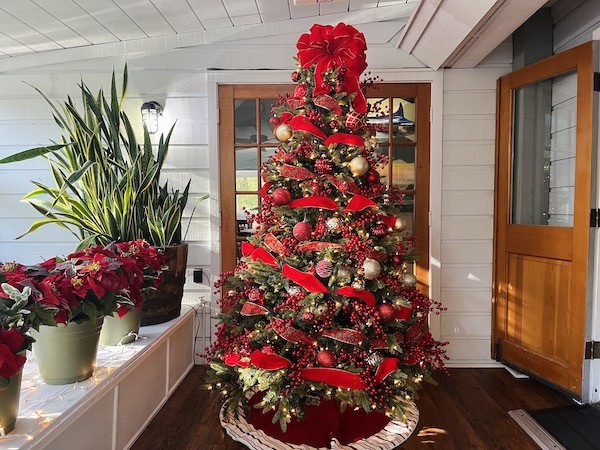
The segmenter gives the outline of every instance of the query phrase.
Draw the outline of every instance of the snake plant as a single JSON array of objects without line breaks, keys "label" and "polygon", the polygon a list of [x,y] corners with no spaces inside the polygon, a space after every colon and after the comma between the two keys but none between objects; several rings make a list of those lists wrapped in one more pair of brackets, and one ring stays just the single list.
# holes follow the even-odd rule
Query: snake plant
[{"label": "snake plant", "polygon": [[26,150],[0,160],[0,163],[10,163],[42,156],[49,161],[54,186],[32,180],[36,188],[22,198],[44,216],[33,223],[23,236],[51,223],[64,227],[78,237],[80,249],[95,244],[143,239],[158,247],[180,244],[182,240],[182,213],[188,200],[190,181],[183,190],[170,190],[167,182],[161,183],[159,179],[167,154],[174,124],[165,136],[161,135],[157,146],[154,150],[147,130],[144,126],[143,142],[138,142],[130,120],[122,108],[127,88],[127,66],[125,66],[122,87],[119,93],[113,71],[110,94],[106,97],[101,88],[95,96],[83,81],[79,85],[81,100],[79,108],[70,96],[63,102],[53,102],[39,89],[35,88],[51,106],[54,119],[62,134],[60,141],[48,146]]}]

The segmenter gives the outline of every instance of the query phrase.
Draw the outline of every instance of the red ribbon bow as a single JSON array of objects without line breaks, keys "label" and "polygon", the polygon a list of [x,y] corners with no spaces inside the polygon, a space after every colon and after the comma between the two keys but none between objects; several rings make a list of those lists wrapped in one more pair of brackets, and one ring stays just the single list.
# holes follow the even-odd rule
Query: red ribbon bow
[{"label": "red ribbon bow", "polygon": [[350,25],[339,23],[334,27],[330,25],[314,25],[308,33],[301,36],[297,43],[298,57],[302,67],[306,68],[316,64],[315,71],[315,82],[314,95],[329,94],[330,88],[327,83],[323,83],[323,73],[331,68],[340,67],[346,67],[347,71],[343,86],[348,94],[356,93],[356,96],[352,102],[354,109],[361,114],[366,113],[366,101],[358,83],[358,78],[367,66],[365,53],[367,45],[364,35]]}]

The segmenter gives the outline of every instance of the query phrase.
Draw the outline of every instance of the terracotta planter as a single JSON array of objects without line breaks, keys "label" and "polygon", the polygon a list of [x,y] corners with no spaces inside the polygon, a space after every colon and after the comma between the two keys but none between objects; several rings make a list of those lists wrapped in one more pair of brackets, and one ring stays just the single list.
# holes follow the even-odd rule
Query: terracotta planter
[{"label": "terracotta planter", "polygon": [[14,429],[18,414],[21,385],[22,375],[22,370],[16,374],[9,378],[9,384],[7,388],[0,391],[0,431],[2,435],[9,433]]},{"label": "terracotta planter", "polygon": [[141,325],[144,326],[163,323],[180,316],[187,263],[188,246],[187,242],[177,246],[172,246],[159,248],[158,250],[165,255],[165,265],[168,266],[168,270],[164,271],[162,277],[162,282],[157,290],[150,290],[145,292],[145,300],[142,307],[142,314]]},{"label": "terracotta planter", "polygon": [[132,333],[139,333],[141,315],[142,313],[141,308],[133,308],[122,317],[120,319],[117,314],[113,316],[105,316],[100,335],[99,342],[102,345],[116,346],[120,343],[128,343],[133,341],[134,339],[128,342],[123,342],[125,337]]},{"label": "terracotta planter", "polygon": [[54,327],[42,325],[39,331],[30,330],[32,337],[37,341],[33,343],[33,350],[39,369],[40,374],[46,383],[52,385],[59,385],[73,383],[87,379],[92,375],[96,359],[99,337],[103,322],[103,318],[98,318],[95,322],[71,323]]}]

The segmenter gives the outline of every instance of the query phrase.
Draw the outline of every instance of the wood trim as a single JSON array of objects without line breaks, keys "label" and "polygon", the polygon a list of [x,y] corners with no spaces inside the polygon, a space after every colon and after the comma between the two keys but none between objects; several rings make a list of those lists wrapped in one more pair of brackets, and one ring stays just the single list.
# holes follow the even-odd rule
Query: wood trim
[{"label": "wood trim", "polygon": [[226,112],[234,109],[234,90],[232,85],[219,85],[219,150],[220,191],[221,231],[221,265],[224,271],[232,270],[236,263],[236,231],[235,222],[230,219],[235,216],[235,158],[233,145],[234,141],[234,131],[233,114]]},{"label": "wood trim", "polygon": [[[419,84],[417,88],[417,137],[415,187],[416,187],[415,222],[414,230],[417,237],[416,248],[422,256],[417,262],[415,272],[421,292],[427,294],[429,290],[429,240],[430,192],[430,119],[431,97],[431,86],[427,84]],[[422,147],[427,151],[418,151]]]}]

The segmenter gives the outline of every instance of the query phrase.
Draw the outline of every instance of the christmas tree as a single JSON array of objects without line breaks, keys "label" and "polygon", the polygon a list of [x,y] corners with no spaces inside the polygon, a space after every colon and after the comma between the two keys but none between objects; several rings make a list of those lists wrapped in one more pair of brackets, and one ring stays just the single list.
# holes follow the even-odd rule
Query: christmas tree
[{"label": "christmas tree", "polygon": [[374,131],[365,120],[370,108],[365,98],[365,88],[375,82],[371,78],[360,84],[359,77],[366,68],[364,36],[353,27],[340,23],[336,27],[316,25],[298,40],[298,69],[291,74],[297,85],[292,96],[281,97],[273,109],[274,136],[281,142],[275,155],[262,168],[261,211],[250,217],[254,233],[241,247],[242,255],[234,272],[225,274],[220,283],[222,308],[216,341],[210,348],[209,386],[222,394],[227,408],[233,412],[256,392],[263,396],[257,406],[266,411],[275,410],[274,418],[284,429],[293,416],[302,419],[306,406],[322,398],[338,400],[341,405],[383,412],[389,417],[402,419],[405,406],[411,401],[423,380],[431,380],[431,371],[444,368],[444,344],[433,339],[425,325],[429,313],[439,311],[439,305],[417,290],[415,276],[406,269],[415,260],[414,239],[403,235],[405,224],[398,214],[403,194],[381,182],[378,168],[387,164],[387,156],[378,153]]}]

